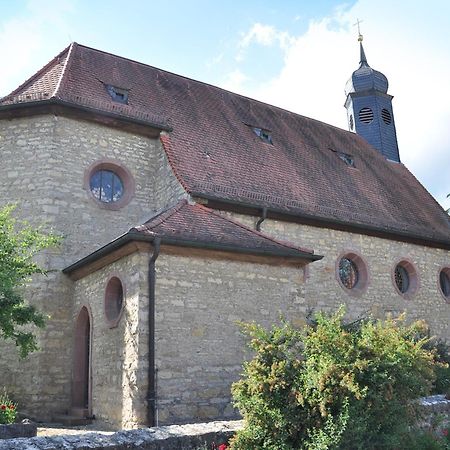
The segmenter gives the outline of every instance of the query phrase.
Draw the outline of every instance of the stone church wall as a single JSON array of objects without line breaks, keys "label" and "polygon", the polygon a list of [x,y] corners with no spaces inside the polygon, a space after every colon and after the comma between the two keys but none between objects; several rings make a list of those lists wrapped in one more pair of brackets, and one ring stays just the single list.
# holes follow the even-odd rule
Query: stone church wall
[{"label": "stone church wall", "polygon": [[[262,231],[274,237],[292,242],[296,245],[311,248],[318,254],[325,255],[323,259],[308,266],[308,278],[305,284],[305,295],[308,308],[319,310],[334,310],[341,304],[346,305],[349,317],[356,318],[370,314],[384,318],[387,312],[396,316],[403,312],[407,313],[407,319],[424,319],[429,325],[433,334],[450,341],[450,303],[446,302],[439,288],[439,273],[442,266],[450,267],[450,251],[359,234],[268,219],[262,223]],[[356,294],[342,287],[338,281],[336,263],[341,256],[352,252],[361,256],[368,270],[367,288],[364,292]],[[399,295],[394,285],[393,272],[396,265],[400,260],[410,261],[416,270],[418,286],[415,295]],[[234,218],[253,228],[258,218],[235,214],[231,214]]]},{"label": "stone church wall", "polygon": [[[36,279],[27,290],[27,298],[49,315],[46,328],[38,334],[41,350],[24,361],[19,361],[15,347],[0,341],[0,364],[1,382],[20,405],[21,410],[35,418],[49,420],[53,414],[62,412],[70,406],[70,370],[72,358],[72,282],[60,270],[125,232],[131,227],[147,219],[153,211],[161,208],[170,200],[183,195],[181,187],[170,171],[159,139],[151,139],[93,123],[48,115],[0,121],[0,206],[10,203],[17,203],[15,215],[36,224],[44,224],[63,237],[60,247],[40,255],[39,259],[47,268],[55,270],[47,276]],[[116,211],[100,208],[86,187],[85,173],[91,164],[102,160],[115,160],[123,164],[133,176],[135,184],[135,194],[127,205]],[[167,178],[163,185],[156,181],[161,173]]]},{"label": "stone church wall", "polygon": [[[72,323],[76,320],[78,314],[83,306],[87,306],[91,314],[92,322],[92,343],[91,366],[92,388],[92,411],[98,421],[114,429],[131,428],[139,425],[145,426],[147,422],[146,405],[148,360],[148,292],[147,271],[149,255],[145,253],[136,252],[75,282],[74,306],[72,312]],[[111,327],[105,315],[105,291],[109,278],[114,275],[121,280],[124,291],[124,307],[117,326]]]},{"label": "stone church wall", "polygon": [[157,405],[160,424],[200,421],[236,417],[236,411],[230,406],[230,387],[232,382],[238,379],[242,369],[242,363],[248,353],[238,325],[239,321],[255,321],[267,326],[278,321],[280,313],[298,322],[303,321],[306,313],[304,276],[304,268],[238,260],[229,255],[209,252],[195,252],[190,250],[180,254],[161,254],[156,262],[156,355],[157,377]]}]

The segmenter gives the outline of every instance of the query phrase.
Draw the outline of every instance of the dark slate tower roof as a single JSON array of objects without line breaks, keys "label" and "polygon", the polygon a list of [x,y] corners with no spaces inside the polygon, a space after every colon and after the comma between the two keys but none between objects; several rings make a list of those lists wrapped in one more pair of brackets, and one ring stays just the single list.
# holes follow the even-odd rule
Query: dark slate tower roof
[{"label": "dark slate tower roof", "polygon": [[[450,224],[448,215],[403,164],[399,164],[375,149],[359,129],[368,129],[381,135],[385,131],[390,139],[395,136],[390,95],[373,89],[349,93],[350,110],[358,112],[369,104],[374,117],[371,124],[356,121],[357,134],[191,79],[121,57],[74,43],[40,71],[9,95],[0,100],[0,119],[53,112],[64,115],[126,128],[132,132],[150,133],[159,138],[173,172],[187,193],[207,201],[208,206],[214,209],[228,207],[259,214],[265,209],[269,217],[282,218],[309,224],[347,230],[446,248],[450,248]],[[115,101],[107,89],[108,85],[128,94],[126,103]],[[387,124],[380,118],[384,108],[388,111],[391,123]]]},{"label": "dark slate tower roof", "polygon": [[360,46],[360,64],[358,69],[354,71],[346,85],[345,92],[347,97],[345,105],[348,117],[349,129],[364,138],[386,158],[392,161],[400,162],[392,104],[393,97],[387,93],[388,89],[388,81],[385,75],[369,66],[362,43],[362,34],[359,38]]},{"label": "dark slate tower roof", "polygon": [[386,94],[388,90],[388,81],[385,75],[369,66],[362,43],[360,41],[360,65],[358,69],[354,71],[346,86],[345,93],[347,95],[356,92],[362,92],[370,90],[375,90]]}]

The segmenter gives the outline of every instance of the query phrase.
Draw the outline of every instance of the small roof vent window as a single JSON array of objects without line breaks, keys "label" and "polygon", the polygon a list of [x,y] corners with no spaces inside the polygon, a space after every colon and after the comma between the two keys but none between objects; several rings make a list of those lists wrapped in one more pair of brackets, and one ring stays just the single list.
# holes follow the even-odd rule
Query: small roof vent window
[{"label": "small roof vent window", "polygon": [[251,127],[254,132],[261,140],[265,142],[273,145],[272,136],[270,131],[268,130],[257,127]]},{"label": "small roof vent window", "polygon": [[105,85],[107,91],[111,97],[113,101],[120,103],[127,104],[128,102],[128,90],[120,88],[110,85]]},{"label": "small roof vent window", "polygon": [[353,156],[349,154],[331,149],[348,167],[351,167],[356,168]]}]

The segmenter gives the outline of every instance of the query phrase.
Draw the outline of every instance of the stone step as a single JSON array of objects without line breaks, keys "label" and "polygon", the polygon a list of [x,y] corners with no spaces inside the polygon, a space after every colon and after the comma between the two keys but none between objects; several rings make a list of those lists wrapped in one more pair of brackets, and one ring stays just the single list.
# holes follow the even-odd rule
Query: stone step
[{"label": "stone step", "polygon": [[88,418],[71,415],[65,414],[61,414],[63,415],[57,415],[53,417],[53,422],[63,424],[61,425],[70,426],[81,426],[88,425],[92,423],[92,419],[88,419]]}]

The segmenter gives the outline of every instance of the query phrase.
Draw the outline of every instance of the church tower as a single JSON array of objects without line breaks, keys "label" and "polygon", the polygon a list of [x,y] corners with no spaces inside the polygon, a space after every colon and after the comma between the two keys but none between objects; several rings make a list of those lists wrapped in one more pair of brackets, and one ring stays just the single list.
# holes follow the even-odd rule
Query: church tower
[{"label": "church tower", "polygon": [[359,33],[360,53],[360,64],[358,69],[354,71],[345,88],[346,98],[345,106],[347,111],[349,130],[356,133],[364,138],[384,156],[389,160],[400,162],[392,104],[393,96],[387,94],[388,86],[388,81],[385,75],[369,67],[362,43],[363,36]]}]

